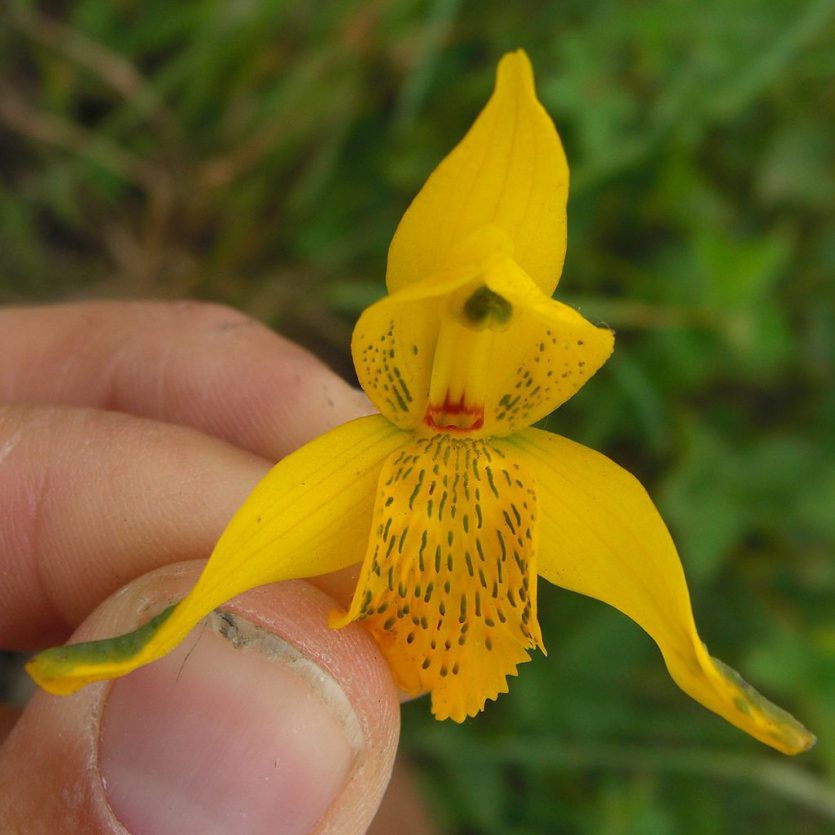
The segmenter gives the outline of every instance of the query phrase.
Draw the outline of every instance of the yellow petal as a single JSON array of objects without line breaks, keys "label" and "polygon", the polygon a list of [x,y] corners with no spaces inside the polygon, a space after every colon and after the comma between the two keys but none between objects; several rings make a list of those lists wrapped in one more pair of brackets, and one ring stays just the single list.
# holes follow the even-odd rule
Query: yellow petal
[{"label": "yellow petal", "polygon": [[365,553],[379,474],[384,459],[408,439],[381,417],[376,415],[349,422],[306,445],[277,464],[259,484],[230,522],[217,544],[204,571],[191,593],[179,604],[128,636],[50,649],[37,655],[26,668],[31,676],[44,689],[57,694],[72,693],[89,682],[121,676],[170,652],[201,618],[217,606],[249,588],[273,582],[328,573],[360,561]]},{"label": "yellow petal", "polygon": [[488,103],[462,141],[436,168],[401,220],[389,250],[387,280],[390,293],[441,271],[454,248],[475,230],[491,223],[501,228],[513,242],[516,260],[548,296],[554,291],[561,270],[566,246],[566,205],[568,190],[568,168],[561,144],[552,121],[536,98],[532,69],[527,56],[521,50],[504,56],[499,64],[495,89]]},{"label": "yellow petal", "polygon": [[536,475],[541,513],[541,550],[538,569],[544,578],[557,585],[597,598],[619,609],[643,627],[660,647],[671,676],[694,699],[762,742],[790,755],[801,752],[814,745],[815,737],[786,712],[766,700],[725,665],[709,656],[695,629],[687,586],[676,549],[664,524],[644,489],[632,476],[604,456],[561,437],[530,428],[495,445],[519,457]]},{"label": "yellow petal", "polygon": [[461,721],[481,710],[486,700],[507,691],[506,676],[516,674],[516,665],[528,660],[528,649],[542,644],[536,614],[536,579],[537,505],[531,477],[517,460],[491,448],[488,442],[439,437],[420,439],[392,454],[383,467],[367,555],[349,612],[331,621],[338,628],[357,618],[371,632],[389,662],[399,687],[413,694],[430,690],[434,716]]},{"label": "yellow petal", "polygon": [[614,333],[608,329],[594,326],[572,308],[545,295],[512,259],[496,260],[486,275],[485,285],[499,297],[508,301],[512,308],[506,329],[495,334],[485,377],[485,433],[494,436],[508,435],[534,423],[571,398],[610,357],[614,344]]},{"label": "yellow petal", "polygon": [[377,407],[398,426],[433,431],[459,431],[472,437],[505,436],[537,421],[568,399],[595,373],[613,351],[613,332],[593,326],[574,310],[544,294],[510,256],[507,238],[497,227],[485,227],[472,235],[456,250],[450,270],[411,285],[383,299],[364,312],[355,328],[352,346],[359,382]]}]

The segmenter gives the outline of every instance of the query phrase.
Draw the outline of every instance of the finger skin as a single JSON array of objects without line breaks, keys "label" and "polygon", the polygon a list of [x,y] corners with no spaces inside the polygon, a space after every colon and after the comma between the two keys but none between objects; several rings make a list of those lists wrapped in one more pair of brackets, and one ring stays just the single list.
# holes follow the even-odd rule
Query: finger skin
[{"label": "finger skin", "polygon": [[341,423],[372,411],[368,401],[310,354],[239,311],[220,305],[197,302],[124,302],[100,301],[32,308],[23,307],[0,309],[0,402],[77,405],[124,412],[192,427],[275,461],[317,435]]},{"label": "finger skin", "polygon": [[19,717],[21,712],[19,708],[8,704],[2,703],[0,706],[0,745],[13,728]]},{"label": "finger skin", "polygon": [[[93,302],[40,308],[9,308],[0,311],[0,400],[20,406],[0,408],[0,647],[30,649],[61,641],[100,600],[130,578],[164,563],[207,556],[227,521],[272,462],[323,431],[370,410],[367,402],[311,355],[235,310],[204,303]],[[343,601],[353,588],[356,572],[351,570],[322,582]],[[204,436],[211,435],[265,457],[263,462]],[[119,416],[115,410],[156,419],[164,424]],[[56,408],[47,404],[88,406],[93,410]],[[205,435],[173,427],[169,423],[192,427]]]},{"label": "finger skin", "polygon": [[[358,835],[366,830],[382,797],[393,764],[399,731],[399,712],[396,692],[383,660],[367,633],[355,625],[336,631],[326,628],[327,612],[335,604],[321,592],[302,582],[292,582],[250,591],[224,608],[283,638],[333,677],[347,695],[361,726],[365,746],[340,795],[315,831]],[[124,832],[109,807],[99,768],[100,719],[112,682],[93,685],[70,697],[60,698],[37,693],[0,751],[0,822],[11,832]],[[132,629],[149,616],[183,594],[194,582],[203,564],[190,563],[168,566],[138,580],[105,602],[79,630],[73,640],[88,640]]]},{"label": "finger skin", "polygon": [[0,639],[3,647],[18,649],[40,647],[65,637],[99,602],[129,580],[163,564],[208,556],[227,521],[269,467],[269,462],[195,430],[117,413],[67,407],[13,406],[0,409]]}]

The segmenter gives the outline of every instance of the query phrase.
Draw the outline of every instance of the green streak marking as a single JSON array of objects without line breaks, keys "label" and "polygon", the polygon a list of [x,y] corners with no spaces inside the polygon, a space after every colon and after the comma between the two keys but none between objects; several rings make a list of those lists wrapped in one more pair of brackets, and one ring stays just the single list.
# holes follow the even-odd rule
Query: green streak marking
[{"label": "green streak marking", "polygon": [[136,656],[149,642],[175,609],[176,604],[169,607],[142,626],[132,632],[112,638],[52,648],[41,653],[38,657],[38,663],[41,673],[46,677],[65,675],[70,669],[83,665],[101,665],[126,661]]}]

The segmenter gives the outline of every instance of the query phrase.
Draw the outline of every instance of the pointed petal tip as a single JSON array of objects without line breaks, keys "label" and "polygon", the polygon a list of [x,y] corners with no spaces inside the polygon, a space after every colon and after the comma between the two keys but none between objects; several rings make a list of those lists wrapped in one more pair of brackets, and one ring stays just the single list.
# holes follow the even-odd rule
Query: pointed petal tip
[{"label": "pointed petal tip", "polygon": [[800,741],[800,746],[791,751],[786,751],[790,755],[795,755],[803,753],[810,750],[815,747],[818,741],[817,736],[806,729],[802,724],[798,723],[799,728],[803,731],[803,735]]},{"label": "pointed petal tip", "polygon": [[729,691],[727,701],[733,705],[737,712],[737,716],[727,713],[722,714],[730,721],[748,733],[785,754],[793,756],[811,749],[817,742],[816,736],[812,733],[788,712],[768,700],[755,689],[735,670],[715,657],[709,658],[720,675],[722,683]]},{"label": "pointed petal tip", "polygon": [[524,49],[520,48],[504,54],[499,61],[497,74],[500,78],[504,76],[508,77],[512,74],[519,73],[522,79],[533,81],[533,69],[529,57]]},{"label": "pointed petal tip", "polygon": [[52,650],[48,650],[36,656],[25,665],[25,670],[36,685],[43,690],[53,695],[70,695],[83,687],[88,682],[66,675],[62,675],[57,670],[51,669],[57,659],[51,657]]},{"label": "pointed petal tip", "polygon": [[159,656],[146,651],[176,608],[170,606],[162,612],[132,632],[111,638],[50,648],[38,654],[26,664],[25,669],[36,684],[42,689],[54,695],[69,695],[94,682],[118,677]]},{"label": "pointed petal tip", "polygon": [[498,95],[506,94],[523,97],[536,103],[537,108],[541,107],[536,95],[534,72],[532,64],[526,52],[521,49],[511,52],[505,53],[500,60],[497,67],[495,88]]}]

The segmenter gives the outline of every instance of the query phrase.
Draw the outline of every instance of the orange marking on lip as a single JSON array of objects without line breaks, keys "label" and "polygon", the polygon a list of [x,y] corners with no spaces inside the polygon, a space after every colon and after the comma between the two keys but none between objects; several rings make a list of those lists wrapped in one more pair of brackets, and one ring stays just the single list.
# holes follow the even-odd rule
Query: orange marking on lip
[{"label": "orange marking on lip", "polygon": [[482,429],[484,422],[484,405],[467,405],[463,394],[458,401],[452,401],[448,392],[442,405],[429,404],[424,419],[425,424],[433,429],[445,431],[467,432]]}]

